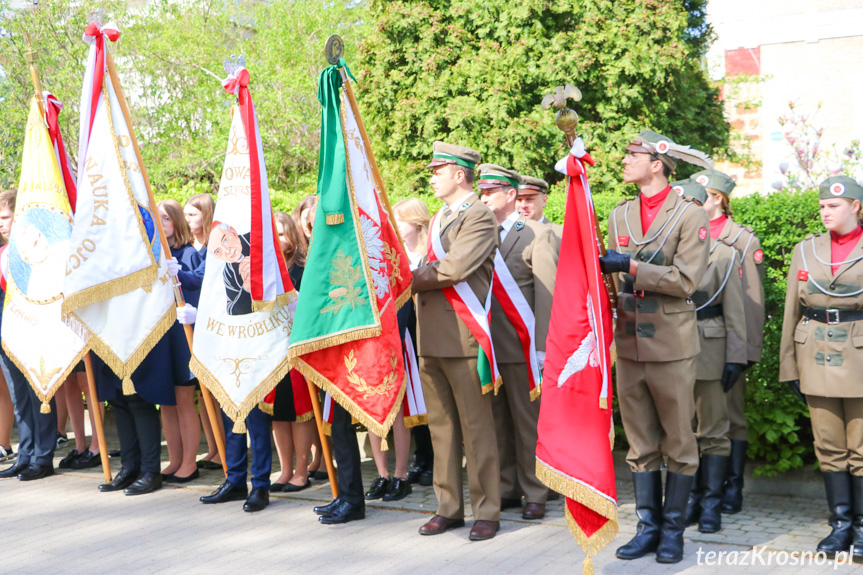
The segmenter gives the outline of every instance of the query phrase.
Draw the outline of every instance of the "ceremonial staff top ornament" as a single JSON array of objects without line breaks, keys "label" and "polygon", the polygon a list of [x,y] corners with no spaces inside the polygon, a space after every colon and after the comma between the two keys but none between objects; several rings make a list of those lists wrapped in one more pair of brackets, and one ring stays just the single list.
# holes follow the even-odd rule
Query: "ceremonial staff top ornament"
[{"label": "ceremonial staff top ornament", "polygon": [[339,35],[330,35],[326,41],[324,51],[327,62],[332,65],[338,65],[340,60],[343,56],[344,52],[344,41]]},{"label": "ceremonial staff top ornament", "polygon": [[559,109],[556,115],[555,122],[556,126],[566,135],[568,144],[571,145],[576,136],[576,131],[579,120],[578,114],[573,110],[566,106],[568,98],[577,102],[582,99],[582,94],[579,89],[567,83],[565,86],[557,86],[554,93],[545,95],[541,103],[542,110],[547,110],[552,107]]}]

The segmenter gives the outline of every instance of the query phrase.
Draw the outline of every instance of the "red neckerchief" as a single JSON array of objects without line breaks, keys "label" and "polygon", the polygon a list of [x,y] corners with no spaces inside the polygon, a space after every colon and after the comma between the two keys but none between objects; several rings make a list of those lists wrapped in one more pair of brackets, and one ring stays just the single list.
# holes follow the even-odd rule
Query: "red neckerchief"
[{"label": "red neckerchief", "polygon": [[642,193],[640,194],[641,206],[642,235],[646,234],[650,226],[654,220],[671,189],[670,184],[657,194],[651,197],[647,197]]},{"label": "red neckerchief", "polygon": [[[841,262],[845,261],[857,243],[863,232],[863,228],[858,225],[854,230],[844,235],[840,235],[833,232],[830,233],[831,239],[831,262]],[[839,271],[840,265],[832,265],[831,268],[834,275]]]}]

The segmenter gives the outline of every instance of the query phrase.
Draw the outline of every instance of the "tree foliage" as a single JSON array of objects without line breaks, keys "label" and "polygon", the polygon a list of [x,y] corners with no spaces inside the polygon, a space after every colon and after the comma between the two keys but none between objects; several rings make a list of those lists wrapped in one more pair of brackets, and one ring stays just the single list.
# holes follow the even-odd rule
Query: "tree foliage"
[{"label": "tree foliage", "polygon": [[540,110],[539,101],[556,86],[570,82],[580,88],[585,98],[574,106],[581,116],[580,132],[587,135],[588,147],[598,163],[593,180],[597,191],[619,185],[622,150],[642,128],[652,128],[680,142],[713,152],[726,148],[729,129],[715,88],[708,81],[697,58],[700,51],[687,3],[663,0],[586,0],[562,2],[488,0],[479,9],[475,2],[432,0],[370,1],[372,28],[365,32],[358,66],[359,94],[373,144],[384,165],[385,179],[414,191],[425,186],[423,169],[433,141],[439,139],[474,147],[482,153],[485,161],[512,167],[521,173],[559,180],[551,168],[563,150],[561,133],[554,126],[552,112]]}]

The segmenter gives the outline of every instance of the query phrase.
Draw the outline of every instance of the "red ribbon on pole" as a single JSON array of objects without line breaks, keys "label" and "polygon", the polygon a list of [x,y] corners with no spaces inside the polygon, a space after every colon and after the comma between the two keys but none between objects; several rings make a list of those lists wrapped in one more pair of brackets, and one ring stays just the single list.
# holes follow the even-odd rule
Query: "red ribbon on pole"
[{"label": "red ribbon on pole", "polygon": [[76,184],[65,148],[59,126],[59,113],[63,106],[51,93],[45,93],[45,111],[49,134],[54,145],[60,169],[63,176],[65,187],[73,215],[76,207],[77,193]]},{"label": "red ribbon on pole", "polygon": [[96,44],[96,59],[93,80],[93,88],[91,96],[91,100],[89,124],[89,129],[91,130],[95,116],[99,97],[101,94],[105,71],[105,46],[104,39],[106,38],[112,42],[116,42],[119,38],[119,30],[115,28],[111,28],[109,24],[100,29],[95,23],[90,23],[86,28],[84,33],[85,41],[88,37],[94,39]]}]

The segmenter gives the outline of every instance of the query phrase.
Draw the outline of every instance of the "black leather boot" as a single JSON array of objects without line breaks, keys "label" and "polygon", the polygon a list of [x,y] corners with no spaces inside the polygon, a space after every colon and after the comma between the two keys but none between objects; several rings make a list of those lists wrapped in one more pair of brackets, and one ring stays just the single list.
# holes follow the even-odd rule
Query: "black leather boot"
[{"label": "black leather boot", "polygon": [[636,535],[626,544],[616,550],[617,558],[627,560],[636,559],[656,550],[658,544],[661,521],[660,511],[661,507],[662,487],[661,472],[657,470],[645,472],[632,472],[636,504],[636,513],[639,519]]},{"label": "black leather boot", "polygon": [[853,561],[858,562],[863,561],[863,476],[857,476],[851,475],[851,482],[852,504],[852,533]]},{"label": "black leather boot", "polygon": [[728,464],[725,487],[721,505],[721,513],[736,514],[742,510],[742,494],[744,483],[744,472],[748,442],[739,440],[731,439],[731,452],[728,460]]},{"label": "black leather boot", "polygon": [[824,552],[829,556],[839,552],[848,550],[853,538],[851,504],[851,477],[849,471],[841,472],[824,472],[823,475],[830,514],[828,522],[832,529],[831,533],[817,544],[817,552]]},{"label": "black leather boot", "polygon": [[668,472],[666,476],[666,483],[665,498],[662,510],[662,519],[659,544],[656,550],[656,561],[660,563],[676,563],[681,561],[683,557],[683,534],[685,527],[686,504],[695,476]]},{"label": "black leather boot", "polygon": [[699,466],[694,479],[692,488],[688,497],[686,512],[686,526],[698,524],[701,511],[702,485],[702,465],[701,458],[699,458]]},{"label": "black leather boot", "polygon": [[703,494],[700,504],[701,512],[698,521],[698,530],[703,533],[717,533],[721,528],[721,503],[729,456],[710,454],[704,454],[702,459],[700,468]]}]

